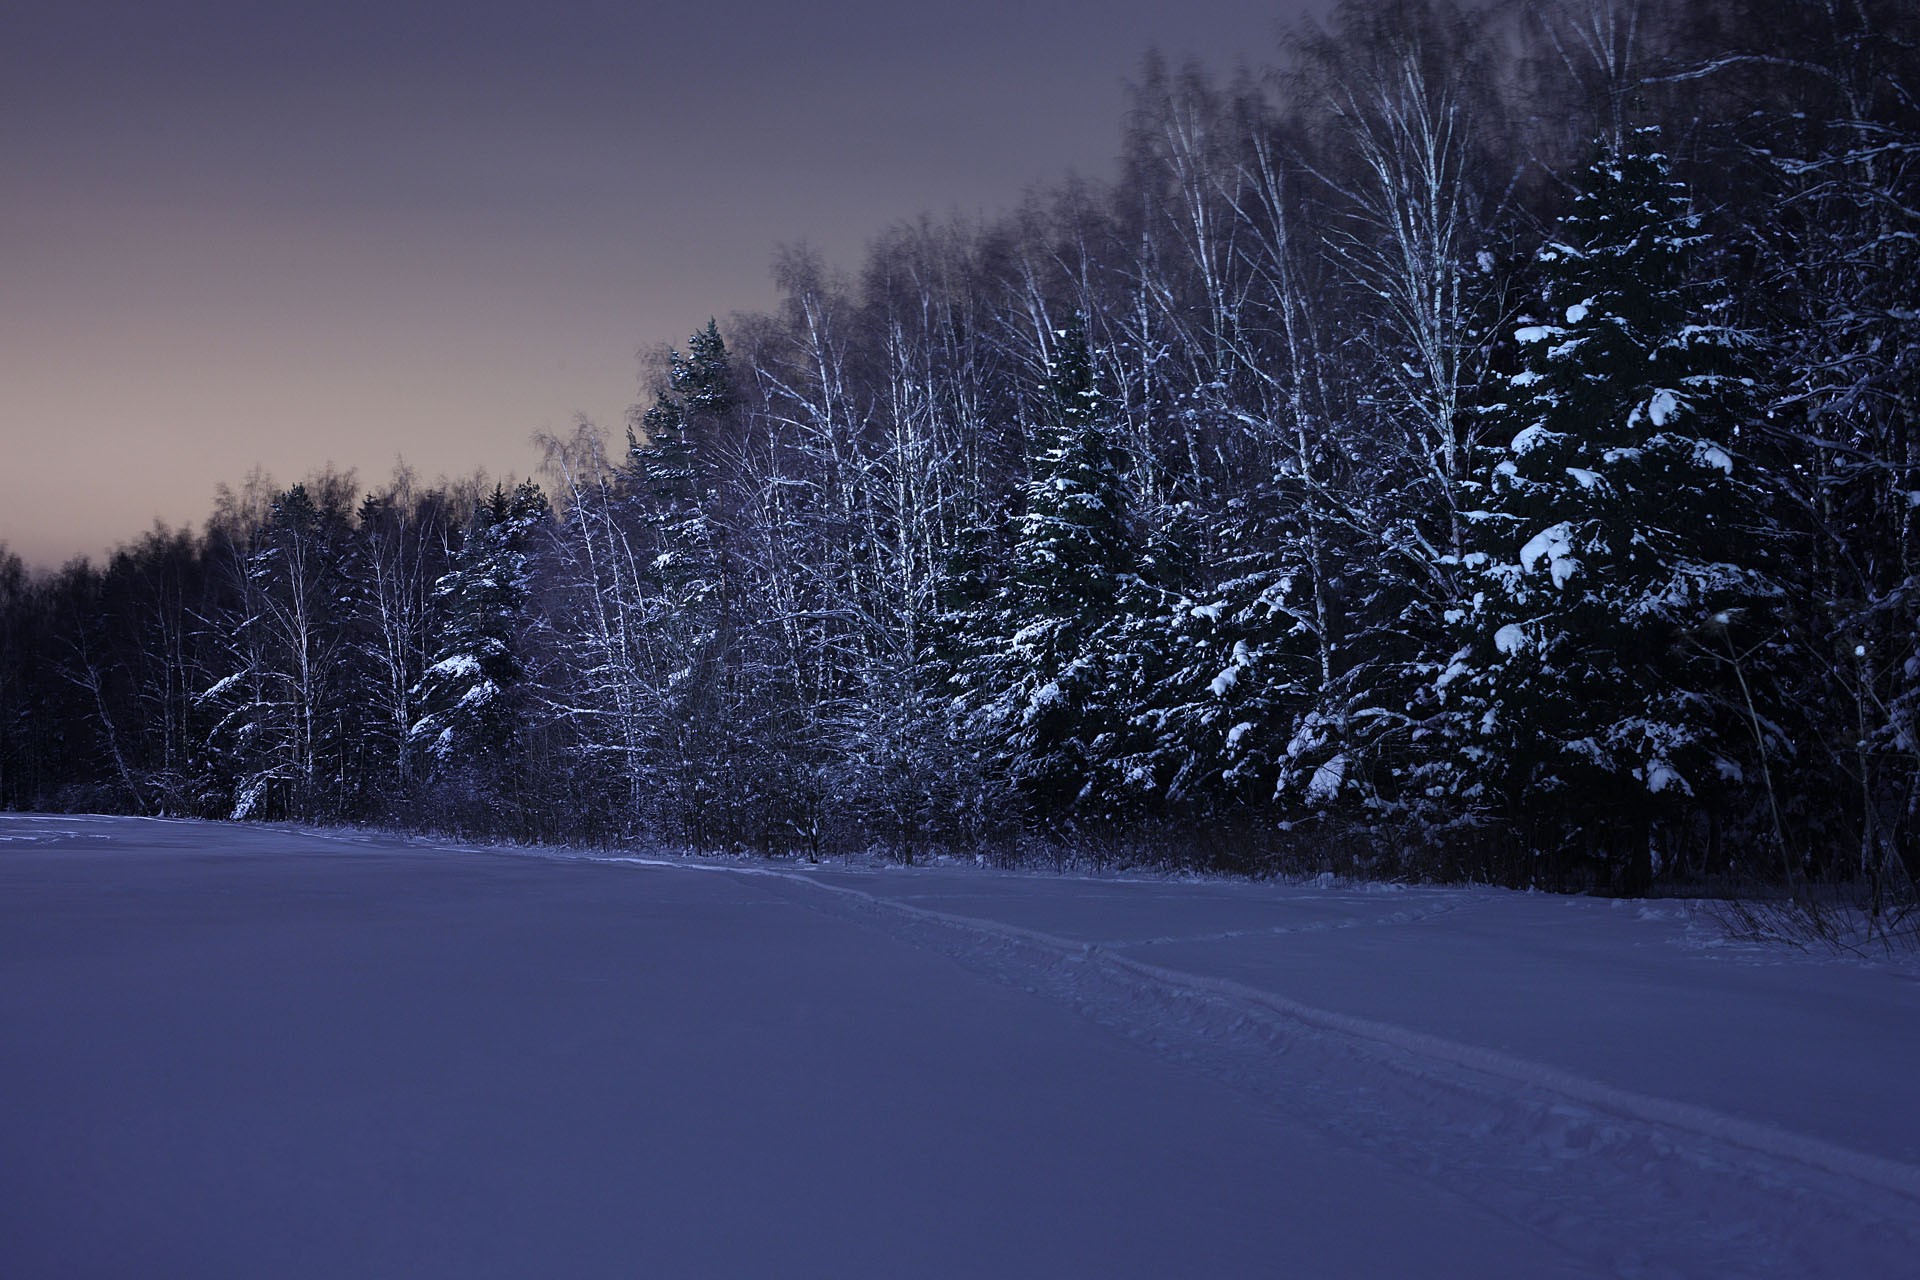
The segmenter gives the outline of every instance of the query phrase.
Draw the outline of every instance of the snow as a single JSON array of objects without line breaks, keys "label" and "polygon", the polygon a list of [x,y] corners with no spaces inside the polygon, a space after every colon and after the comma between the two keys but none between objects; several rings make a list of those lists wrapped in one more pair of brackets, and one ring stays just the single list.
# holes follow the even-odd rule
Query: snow
[{"label": "snow", "polygon": [[1244,641],[1236,641],[1231,654],[1231,664],[1219,672],[1209,684],[1209,692],[1216,697],[1226,697],[1238,683],[1241,671],[1251,665],[1251,655]]},{"label": "snow", "polygon": [[266,789],[266,783],[262,781],[255,781],[240,790],[230,814],[231,819],[237,821],[243,820],[250,816]]},{"label": "snow", "polygon": [[239,672],[222,678],[197,696],[195,700],[198,705],[220,697],[230,689],[242,682],[245,676]]},{"label": "snow", "polygon": [[1306,789],[1306,799],[1309,804],[1327,804],[1336,799],[1346,775],[1348,760],[1345,753],[1340,753],[1320,764],[1311,776]]},{"label": "snow", "polygon": [[1524,428],[1514,436],[1510,444],[1510,450],[1516,454],[1524,454],[1547,443],[1551,438],[1551,434],[1541,425],[1535,424]]},{"label": "snow", "polygon": [[1697,466],[1716,469],[1730,476],[1733,470],[1733,460],[1727,452],[1710,440],[1695,440],[1694,445],[1694,461]]},{"label": "snow", "polygon": [[1683,404],[1675,391],[1663,388],[1655,391],[1648,401],[1645,410],[1647,418],[1656,429],[1662,428],[1671,420],[1678,416]]},{"label": "snow", "polygon": [[1502,626],[1497,630],[1493,638],[1493,642],[1497,651],[1509,655],[1523,651],[1527,646],[1527,634],[1524,626],[1516,623],[1510,623]]},{"label": "snow", "polygon": [[1665,760],[1654,760],[1647,765],[1645,771],[1645,780],[1648,791],[1657,794],[1670,788],[1677,787],[1684,791],[1688,791],[1683,777]]},{"label": "snow", "polygon": [[1577,482],[1583,490],[1590,490],[1600,483],[1601,477],[1599,473],[1589,469],[1569,466],[1565,469],[1567,474]]},{"label": "snow", "polygon": [[478,675],[480,671],[480,665],[476,658],[469,654],[460,653],[448,656],[433,664],[428,669],[428,675],[452,678],[466,678]]},{"label": "snow", "polygon": [[1034,691],[1029,700],[1027,710],[1027,718],[1029,722],[1057,706],[1062,705],[1067,701],[1067,696],[1058,681],[1047,681]]},{"label": "snow", "polygon": [[460,850],[402,838],[150,820],[0,815],[0,1275],[844,1275],[1858,1276],[1907,1274],[1920,1239],[1920,1110],[1907,1105],[1920,1043],[1920,986],[1911,963],[1844,961],[1735,943],[1675,902],[1604,902],[1484,890],[1017,875],[959,866],[897,869]]},{"label": "snow", "polygon": [[499,687],[491,680],[484,680],[468,689],[459,700],[458,707],[465,710],[473,710],[484,706],[494,700],[500,693]]},{"label": "snow", "polygon": [[1556,589],[1560,589],[1579,567],[1579,561],[1572,556],[1572,525],[1567,522],[1559,522],[1541,531],[1525,543],[1519,552],[1519,562],[1523,568],[1530,571],[1543,558],[1547,560],[1552,582]]}]

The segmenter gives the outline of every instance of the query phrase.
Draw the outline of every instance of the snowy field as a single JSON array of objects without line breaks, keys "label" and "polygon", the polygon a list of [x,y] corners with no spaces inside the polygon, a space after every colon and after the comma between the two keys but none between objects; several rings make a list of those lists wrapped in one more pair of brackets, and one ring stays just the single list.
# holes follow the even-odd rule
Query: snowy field
[{"label": "snowy field", "polygon": [[462,851],[404,839],[148,820],[0,815],[0,1277],[597,1276],[1903,1276],[1920,1267],[1920,971],[1730,944],[1676,907],[1470,890],[1325,887],[1003,874],[965,868],[867,869]]}]

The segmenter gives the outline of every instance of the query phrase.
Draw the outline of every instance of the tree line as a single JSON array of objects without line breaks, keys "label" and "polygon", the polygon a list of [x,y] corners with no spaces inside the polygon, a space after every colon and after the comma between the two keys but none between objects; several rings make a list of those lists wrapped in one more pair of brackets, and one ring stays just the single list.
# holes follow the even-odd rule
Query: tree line
[{"label": "tree line", "polygon": [[852,275],[792,248],[777,258],[778,308],[706,325],[647,365],[644,402],[618,435],[589,423],[541,443],[540,483],[424,485],[406,471],[365,495],[349,475],[223,491],[203,532],[156,530],[109,557],[36,578],[0,554],[0,805],[380,822],[530,839],[662,842],[692,848],[1103,853],[1244,867],[1322,867],[1620,889],[1719,875],[1844,883],[1909,900],[1920,861],[1920,342],[1920,14],[1897,0],[1582,0],[1486,9],[1425,0],[1353,0],[1286,39],[1274,69],[1226,78],[1149,59],[1133,89],[1116,180],[1066,183],[995,219],[908,220],[878,238]]}]

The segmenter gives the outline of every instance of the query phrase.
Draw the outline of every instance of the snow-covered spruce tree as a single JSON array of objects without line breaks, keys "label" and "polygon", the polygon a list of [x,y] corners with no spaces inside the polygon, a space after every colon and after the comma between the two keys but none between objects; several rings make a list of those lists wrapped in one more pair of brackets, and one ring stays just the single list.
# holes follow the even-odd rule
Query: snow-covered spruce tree
[{"label": "snow-covered spruce tree", "polygon": [[1123,452],[1111,441],[1082,318],[1058,332],[1042,388],[1042,415],[1030,477],[1021,488],[1025,511],[1017,518],[1008,577],[982,609],[959,678],[967,693],[962,701],[972,733],[1029,801],[1042,822],[1113,816],[1128,785],[1121,768],[1128,704],[1140,691],[1119,686],[1118,647],[1137,558],[1128,522]]},{"label": "snow-covered spruce tree", "polygon": [[1131,790],[1150,792],[1158,805],[1177,811],[1204,810],[1232,795],[1226,738],[1239,677],[1249,664],[1247,647],[1236,631],[1221,622],[1227,607],[1215,602],[1217,583],[1200,562],[1212,558],[1199,512],[1192,503],[1179,503],[1160,510],[1136,557],[1135,577],[1120,588],[1121,613],[1111,647],[1117,659],[1117,687],[1125,691],[1129,728],[1120,765]]},{"label": "snow-covered spruce tree", "polygon": [[629,433],[629,481],[656,554],[649,567],[651,580],[662,587],[708,594],[714,589],[715,534],[706,512],[710,486],[701,466],[699,443],[738,403],[728,352],[713,320],[691,336],[687,355],[670,349],[667,385],[656,392],[655,403],[640,416],[641,434]]},{"label": "snow-covered spruce tree", "polygon": [[667,379],[629,437],[629,456],[623,482],[630,498],[636,573],[622,607],[644,697],[638,714],[652,731],[639,746],[647,761],[629,765],[656,778],[653,798],[672,837],[700,845],[728,842],[728,821],[720,803],[737,741],[729,710],[738,691],[734,668],[740,585],[718,510],[720,481],[713,456],[717,440],[731,422],[739,400],[729,353],[712,320],[691,336],[687,354],[669,350]]},{"label": "snow-covered spruce tree", "polygon": [[1004,512],[991,512],[966,521],[957,530],[935,576],[927,638],[918,656],[920,683],[932,692],[925,710],[939,722],[932,730],[956,763],[955,777],[966,797],[956,796],[941,816],[946,832],[968,838],[1001,834],[1020,808],[1001,764],[999,747],[983,730],[983,705],[990,689],[983,683],[991,660],[1003,651],[1001,606],[1010,587],[1008,575],[1015,524]]},{"label": "snow-covered spruce tree", "polygon": [[549,517],[548,501],[536,484],[526,480],[509,495],[501,486],[478,508],[452,567],[433,588],[441,624],[433,658],[415,692],[415,702],[426,711],[409,733],[439,778],[461,773],[483,790],[499,783],[520,739],[525,713],[523,690],[525,667],[519,644],[531,597],[527,547],[535,530]]},{"label": "snow-covered spruce tree", "polygon": [[1454,616],[1462,644],[1438,681],[1443,731],[1432,739],[1455,799],[1499,822],[1559,870],[1580,861],[1624,889],[1644,885],[1664,859],[1685,855],[1691,821],[1722,805],[1744,781],[1751,796],[1768,789],[1768,754],[1777,752],[1757,678],[1779,593],[1764,573],[1758,509],[1735,453],[1751,401],[1751,381],[1741,376],[1743,337],[1724,323],[1723,304],[1691,274],[1705,241],[1683,186],[1672,179],[1655,130],[1641,128],[1591,166],[1561,233],[1538,252],[1547,316],[1516,330],[1524,366],[1508,378],[1489,439],[1511,442],[1487,451],[1482,510],[1471,513],[1472,549],[1465,556],[1472,603]]},{"label": "snow-covered spruce tree", "polygon": [[1299,571],[1288,529],[1268,512],[1271,494],[1250,492],[1209,523],[1193,506],[1166,511],[1139,556],[1138,582],[1127,584],[1115,648],[1132,710],[1124,771],[1132,789],[1151,789],[1158,804],[1176,816],[1219,815],[1242,806],[1263,806],[1274,800],[1281,771],[1277,748],[1288,741],[1293,720],[1310,699],[1313,634],[1302,612],[1304,573]]}]

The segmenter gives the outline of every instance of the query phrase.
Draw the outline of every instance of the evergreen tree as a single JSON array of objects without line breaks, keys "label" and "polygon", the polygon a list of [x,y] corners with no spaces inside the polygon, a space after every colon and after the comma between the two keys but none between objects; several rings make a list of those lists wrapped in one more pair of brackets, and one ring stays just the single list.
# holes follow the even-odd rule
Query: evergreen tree
[{"label": "evergreen tree", "polygon": [[629,482],[655,554],[648,569],[659,587],[710,591],[716,588],[717,548],[709,508],[715,497],[710,454],[714,436],[738,402],[729,356],[714,321],[691,336],[687,355],[670,349],[667,385],[656,391],[654,404],[639,417],[644,439],[629,430]]},{"label": "evergreen tree", "polygon": [[646,697],[638,714],[651,728],[645,748],[658,802],[671,812],[677,835],[697,845],[726,842],[716,807],[726,794],[718,780],[730,773],[738,735],[737,626],[739,577],[719,514],[721,479],[715,449],[732,423],[739,400],[728,350],[713,320],[691,336],[687,354],[669,350],[667,381],[640,419],[641,435],[630,432],[626,482],[635,528],[638,576],[622,609],[631,626],[630,647]]},{"label": "evergreen tree", "polygon": [[711,317],[706,327],[690,336],[688,354],[670,353],[670,382],[673,392],[681,398],[687,413],[694,417],[719,418],[732,411],[738,402],[729,353],[714,321]]},{"label": "evergreen tree", "polygon": [[496,765],[508,759],[518,742],[524,715],[521,694],[527,668],[518,644],[531,599],[528,546],[532,533],[549,515],[547,500],[534,482],[526,481],[509,496],[500,485],[476,513],[453,566],[433,588],[442,623],[434,657],[415,694],[425,713],[410,733],[438,770],[463,764]]},{"label": "evergreen tree", "polygon": [[1137,690],[1121,688],[1120,640],[1128,602],[1139,587],[1124,485],[1125,455],[1111,440],[1082,321],[1060,331],[1042,388],[1043,431],[1013,538],[1011,573],[980,619],[979,642],[963,673],[975,728],[1044,818],[1073,810],[1105,817],[1128,786],[1120,765],[1126,750],[1127,698]]},{"label": "evergreen tree", "polygon": [[1250,495],[1262,509],[1255,513],[1243,502],[1216,528],[1206,584],[1180,596],[1160,635],[1172,658],[1161,731],[1182,764],[1169,786],[1174,796],[1191,795],[1212,805],[1277,800],[1284,789],[1321,804],[1333,800],[1347,774],[1344,746],[1315,710],[1326,685],[1314,660],[1317,642],[1310,568],[1299,554],[1298,521],[1273,512],[1272,495]]},{"label": "evergreen tree", "polygon": [[[1759,569],[1756,508],[1733,451],[1749,409],[1751,382],[1741,375],[1743,337],[1724,323],[1723,305],[1691,275],[1705,240],[1682,185],[1672,179],[1654,129],[1639,129],[1593,164],[1561,234],[1539,252],[1549,318],[1516,331],[1525,356],[1493,417],[1511,431],[1481,477],[1486,508],[1472,513],[1475,549],[1464,557],[1475,588],[1471,606],[1454,616],[1464,643],[1439,680],[1450,729],[1442,739],[1459,756],[1455,792],[1482,811],[1496,811],[1529,835],[1535,848],[1605,858],[1627,887],[1646,883],[1662,835],[1670,846],[1689,803],[1765,764],[1766,743],[1745,669],[1778,593]],[[1741,740],[1762,748],[1758,761],[1741,760]]]}]

